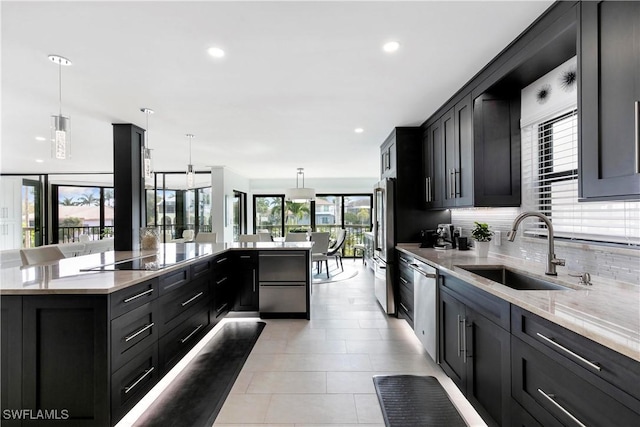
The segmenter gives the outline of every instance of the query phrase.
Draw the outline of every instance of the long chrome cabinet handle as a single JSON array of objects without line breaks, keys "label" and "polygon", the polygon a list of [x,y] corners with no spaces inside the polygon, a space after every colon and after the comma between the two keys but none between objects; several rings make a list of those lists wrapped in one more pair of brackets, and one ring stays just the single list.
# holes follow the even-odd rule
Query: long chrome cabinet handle
[{"label": "long chrome cabinet handle", "polygon": [[125,337],[125,342],[128,342],[137,336],[154,326],[154,322],[151,323],[146,325],[131,335]]},{"label": "long chrome cabinet handle", "polygon": [[407,280],[402,277],[400,277],[400,281],[404,284],[407,284],[408,282]]},{"label": "long chrome cabinet handle", "polygon": [[228,277],[226,276],[224,277],[218,281],[216,281],[216,285],[218,285],[222,283],[227,280]]},{"label": "long chrome cabinet handle", "polygon": [[635,101],[634,106],[635,104],[635,116],[634,114],[635,120],[635,173],[640,173],[640,101]]},{"label": "long chrome cabinet handle", "polygon": [[557,408],[570,418],[577,424],[582,427],[586,427],[586,425],[579,420],[572,414],[553,399],[554,395],[545,393],[544,391],[538,388],[537,391],[541,394],[550,402]]},{"label": "long chrome cabinet handle", "polygon": [[216,261],[217,264],[218,262],[218,264],[223,262],[227,261],[227,260],[226,256],[225,258],[222,258]]},{"label": "long chrome cabinet handle", "polygon": [[400,303],[400,305],[406,312],[410,312],[409,311],[406,306],[402,303]]},{"label": "long chrome cabinet handle", "polygon": [[254,268],[252,271],[253,289],[254,294],[256,291],[256,271]]},{"label": "long chrome cabinet handle", "polygon": [[467,326],[466,321],[466,317],[461,320],[463,321],[462,328],[463,332],[462,336],[463,348],[463,354],[462,352],[463,359],[463,363],[467,364],[467,340],[466,336],[467,334],[466,330]]},{"label": "long chrome cabinet handle", "polygon": [[461,180],[461,172],[458,170],[454,170],[455,172],[454,179],[455,197],[460,197],[461,195],[461,191],[459,183]]},{"label": "long chrome cabinet handle", "polygon": [[125,299],[124,298],[123,302],[126,303],[130,302],[136,299],[146,295],[152,293],[154,289],[153,288],[148,290],[133,296]]},{"label": "long chrome cabinet handle", "polygon": [[129,392],[134,388],[152,372],[153,372],[154,368],[155,367],[151,367],[142,374],[133,384],[129,386],[124,388],[124,390],[125,394]]},{"label": "long chrome cabinet handle", "polygon": [[198,298],[203,295],[203,292],[200,292],[188,300],[184,302],[181,303],[182,308],[183,307],[187,305],[192,302]]},{"label": "long chrome cabinet handle", "polygon": [[427,177],[426,180],[426,195],[425,193],[426,198],[426,202],[432,202],[431,182],[431,177]]},{"label": "long chrome cabinet handle", "polygon": [[601,372],[601,367],[597,364],[590,361],[579,355],[567,348],[559,344],[550,338],[547,337],[540,333],[536,333],[537,336],[543,339],[557,348],[565,352],[583,363],[596,370]]},{"label": "long chrome cabinet handle", "polygon": [[461,335],[460,330],[461,316],[459,315],[457,315],[457,345],[458,357],[462,356],[461,355],[462,350],[461,343]]},{"label": "long chrome cabinet handle", "polygon": [[200,324],[188,335],[184,338],[179,341],[183,344],[187,341],[203,327],[203,324]]}]

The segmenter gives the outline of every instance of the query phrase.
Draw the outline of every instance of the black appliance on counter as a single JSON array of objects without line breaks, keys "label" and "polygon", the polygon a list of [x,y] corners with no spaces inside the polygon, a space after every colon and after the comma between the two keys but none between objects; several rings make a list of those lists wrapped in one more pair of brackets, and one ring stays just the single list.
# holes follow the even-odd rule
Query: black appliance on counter
[{"label": "black appliance on counter", "polygon": [[427,230],[420,230],[420,248],[433,248],[437,240],[438,236],[436,230],[429,229]]}]

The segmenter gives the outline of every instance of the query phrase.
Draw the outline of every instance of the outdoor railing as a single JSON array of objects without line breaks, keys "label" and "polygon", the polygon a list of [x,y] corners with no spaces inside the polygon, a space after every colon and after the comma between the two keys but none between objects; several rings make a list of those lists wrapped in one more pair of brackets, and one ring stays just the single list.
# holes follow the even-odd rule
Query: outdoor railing
[{"label": "outdoor railing", "polygon": [[70,243],[79,241],[79,236],[84,234],[89,236],[89,240],[98,240],[105,238],[113,237],[114,230],[114,226],[106,226],[101,228],[100,226],[72,226],[70,227],[58,227],[58,243]]},{"label": "outdoor railing", "polygon": [[[371,230],[370,225],[345,225],[346,234],[344,247],[342,252],[344,257],[353,257],[354,253],[353,248],[355,244],[364,244],[364,233]],[[329,232],[331,240],[337,238],[337,231],[343,227],[340,225],[316,225],[316,231],[321,232]],[[261,225],[257,231],[262,232],[268,232],[275,238],[282,237],[282,227],[278,225],[274,226],[266,225]],[[311,230],[311,227],[298,225],[285,225],[285,233],[294,232],[297,230]]]}]

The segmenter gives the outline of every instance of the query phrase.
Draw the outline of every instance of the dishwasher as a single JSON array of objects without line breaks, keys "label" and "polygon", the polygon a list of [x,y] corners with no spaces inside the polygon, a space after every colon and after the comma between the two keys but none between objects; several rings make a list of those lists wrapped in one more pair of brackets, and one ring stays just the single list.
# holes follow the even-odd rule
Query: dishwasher
[{"label": "dishwasher", "polygon": [[438,351],[438,299],[437,270],[425,263],[416,260],[410,265],[413,270],[414,280],[414,331],[419,340],[429,355],[435,362],[439,362]]}]

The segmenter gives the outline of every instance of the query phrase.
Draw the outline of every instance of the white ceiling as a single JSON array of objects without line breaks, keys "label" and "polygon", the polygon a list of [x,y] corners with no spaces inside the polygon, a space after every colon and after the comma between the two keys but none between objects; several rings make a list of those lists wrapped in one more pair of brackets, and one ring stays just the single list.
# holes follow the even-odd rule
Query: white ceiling
[{"label": "white ceiling", "polygon": [[[193,133],[193,161],[197,168],[222,164],[249,178],[295,178],[296,167],[305,167],[306,177],[376,177],[378,173],[378,148],[394,126],[418,126],[530,24],[553,2],[549,1],[401,2],[244,2],[176,2],[156,1],[134,2],[2,2],[2,113],[1,170],[8,172],[112,171],[112,123],[133,123],[145,128],[145,115],[138,110],[143,106],[156,110],[149,120],[149,143],[154,152],[155,170],[183,170],[188,160],[187,133]],[[35,136],[50,137],[49,116],[58,112],[58,67],[47,59],[47,54],[58,54],[73,60],[73,66],[62,68],[62,112],[72,118],[72,159],[64,162],[51,160],[49,143],[36,141]],[[391,39],[401,42],[400,50],[392,55],[383,53],[380,46]],[[227,55],[217,60],[206,53],[210,46],[222,47]],[[357,126],[365,129],[360,135],[353,132]]]}]

